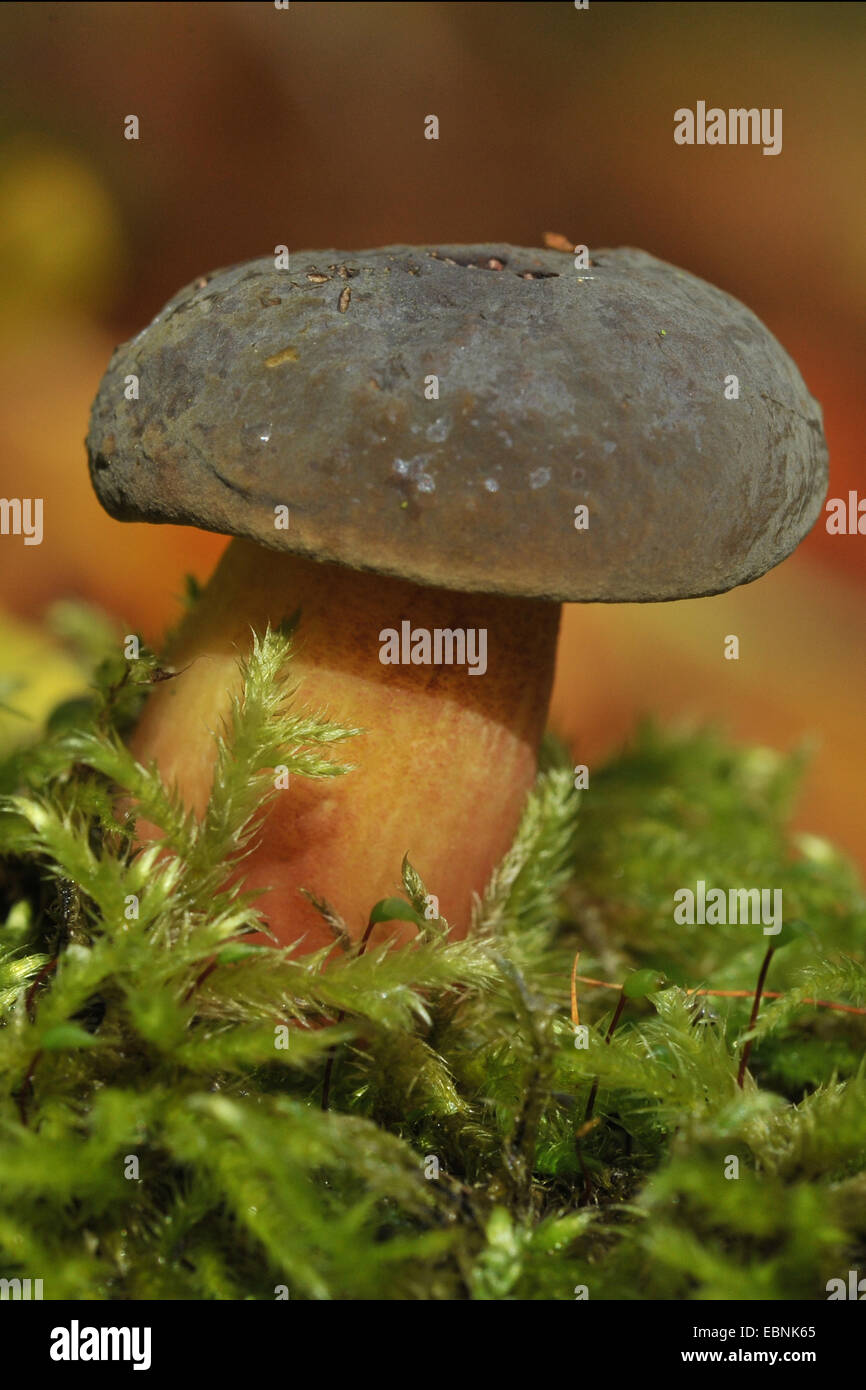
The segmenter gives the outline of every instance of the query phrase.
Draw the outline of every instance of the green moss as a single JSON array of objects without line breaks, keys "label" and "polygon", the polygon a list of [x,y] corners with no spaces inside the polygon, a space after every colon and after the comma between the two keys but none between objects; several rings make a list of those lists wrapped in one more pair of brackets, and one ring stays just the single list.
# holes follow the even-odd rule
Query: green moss
[{"label": "green moss", "polygon": [[[254,840],[279,762],[297,776],[349,776],[353,730],[333,728],[286,693],[291,631],[261,634],[245,669],[244,689],[220,741],[213,799],[201,824],[186,814],[152,769],[137,766],[122,740],[159,668],[151,653],[127,663],[102,619],[66,608],[63,624],[95,671],[94,682],[1,764],[0,883],[0,1275],[43,1278],[46,1298],[272,1299],[282,1285],[293,1299],[571,1299],[582,1285],[593,1299],[826,1298],[825,1282],[866,1261],[866,1074],[862,1065],[864,1017],[814,1008],[810,997],[866,1005],[866,902],[853,869],[827,844],[786,830],[803,759],[732,747],[712,731],[677,736],[648,727],[577,796],[562,756],[551,743],[517,838],[479,906],[468,941],[452,942],[445,922],[425,922],[416,948],[349,951],[334,918],[335,960],[246,946],[238,938],[260,925],[255,902],[225,880]],[[752,990],[768,942],[758,926],[676,926],[672,894],[696,883],[782,888],[786,912],[808,928],[773,955],[767,987],[786,996],[763,1004],[743,1089],[736,1082],[751,1000],[693,999],[686,987]],[[578,949],[581,974],[621,982],[632,969],[658,971],[672,984],[628,1002],[609,1044],[603,1042],[618,995],[579,985],[588,1048],[576,1048],[570,1009],[571,968]],[[116,818],[118,788],[166,832],[162,852],[131,853],[129,827]],[[405,862],[406,915],[423,917],[428,885]],[[596,1082],[593,1121],[583,1120]]]}]

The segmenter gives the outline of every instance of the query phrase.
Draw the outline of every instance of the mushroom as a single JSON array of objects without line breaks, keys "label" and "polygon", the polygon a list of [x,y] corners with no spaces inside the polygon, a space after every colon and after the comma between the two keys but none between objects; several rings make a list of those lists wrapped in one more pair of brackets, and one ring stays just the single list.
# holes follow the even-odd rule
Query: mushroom
[{"label": "mushroom", "polygon": [[235,536],[168,653],[181,674],[153,690],[134,736],[135,753],[158,767],[200,815],[210,794],[215,742],[251,633],[300,610],[299,645],[292,672],[304,702],[367,732],[353,744],[354,772],[326,782],[295,778],[269,809],[257,847],[243,863],[246,886],[271,890],[259,903],[279,942],[328,943],[329,931],[301,888],[328,900],[358,935],[374,902],[394,891],[406,852],[459,935],[467,930],[472,903],[511,842],[533,779],[553,674],[561,602],[648,602],[714,594],[755,579],[791,553],[819,515],[828,477],[821,414],[790,358],[753,313],[722,291],[637,249],[598,250],[584,272],[560,251],[497,245],[296,252],[289,272],[262,258],[199,278],[175,296],[142,333],[116,350],[94,402],[88,444],[91,478],[104,508],[116,519],[190,525]]}]

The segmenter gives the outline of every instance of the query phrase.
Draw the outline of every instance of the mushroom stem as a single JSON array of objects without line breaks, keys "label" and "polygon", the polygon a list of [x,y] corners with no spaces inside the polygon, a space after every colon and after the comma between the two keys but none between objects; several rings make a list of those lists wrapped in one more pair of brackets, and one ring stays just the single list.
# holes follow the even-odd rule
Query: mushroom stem
[{"label": "mushroom stem", "polygon": [[[239,685],[238,659],[249,651],[251,635],[301,609],[291,676],[300,702],[339,723],[364,729],[346,754],[354,769],[343,777],[321,781],[293,776],[271,805],[255,847],[242,865],[246,888],[270,890],[257,903],[281,945],[304,937],[304,950],[331,943],[329,928],[300,890],[305,888],[334,906],[358,940],[375,901],[399,891],[401,858],[407,854],[459,937],[468,930],[473,895],[483,891],[492,871],[511,844],[534,773],[553,675],[559,616],[557,603],[425,588],[412,583],[276,552],[245,540],[233,540],[199,601],[183,623],[167,656],[182,674],[154,689],[134,736],[133,749],[139,760],[155,759],[164,778],[199,816],[204,812],[212,782],[217,730]],[[466,664],[382,664],[385,629],[401,634],[406,621],[413,631],[486,632],[486,670]],[[385,936],[413,935],[411,926],[385,923]],[[157,828],[138,825],[142,839],[158,837]]]}]

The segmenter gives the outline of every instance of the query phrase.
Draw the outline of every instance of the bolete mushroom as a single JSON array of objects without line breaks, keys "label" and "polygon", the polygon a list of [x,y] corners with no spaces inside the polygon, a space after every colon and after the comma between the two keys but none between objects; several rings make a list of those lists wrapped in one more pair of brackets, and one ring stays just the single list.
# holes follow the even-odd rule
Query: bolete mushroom
[{"label": "bolete mushroom", "polygon": [[235,537],[168,654],[181,673],[152,693],[133,741],[139,758],[152,759],[198,813],[211,789],[214,743],[251,632],[300,609],[299,647],[293,670],[304,702],[367,732],[352,745],[353,773],[327,783],[298,778],[274,802],[244,873],[247,887],[269,889],[260,906],[278,940],[316,947],[331,938],[302,888],[327,899],[359,934],[372,903],[394,892],[406,851],[459,934],[467,929],[472,901],[511,842],[534,774],[552,678],[561,601],[646,602],[714,594],[755,579],[788,555],[813,525],[827,486],[821,413],[790,358],[752,312],[716,288],[639,250],[600,250],[583,271],[563,252],[494,245],[295,252],[288,271],[267,257],[202,277],[178,293],[142,333],[115,351],[93,407],[88,446],[92,480],[102,504],[115,519],[192,525]]}]

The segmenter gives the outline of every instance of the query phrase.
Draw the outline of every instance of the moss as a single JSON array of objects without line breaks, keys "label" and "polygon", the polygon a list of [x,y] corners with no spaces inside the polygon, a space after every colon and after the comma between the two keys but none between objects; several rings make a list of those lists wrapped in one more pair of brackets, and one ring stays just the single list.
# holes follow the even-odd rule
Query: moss
[{"label": "moss", "polygon": [[[468,941],[452,941],[446,923],[423,920],[428,885],[404,863],[405,910],[423,925],[415,948],[353,951],[335,920],[332,959],[254,947],[242,938],[261,924],[255,901],[225,880],[254,840],[278,761],[298,776],[352,776],[338,759],[354,731],[334,728],[286,695],[292,633],[262,633],[245,668],[244,691],[221,738],[214,795],[203,823],[188,817],[153,770],[137,766],[122,741],[151,681],[163,676],[152,653],[125,662],[102,619],[66,609],[64,623],[95,668],[94,682],[23,746],[18,737],[0,766],[3,925],[0,929],[0,1274],[43,1279],[46,1298],[274,1299],[572,1299],[585,1286],[591,1299],[826,1298],[825,1283],[866,1260],[866,1074],[862,1064],[863,1016],[817,1009],[808,998],[866,1005],[866,902],[854,871],[828,844],[786,829],[803,759],[730,746],[713,731],[680,736],[648,727],[577,796],[562,755],[551,742],[515,844],[481,900]],[[751,1000],[693,998],[688,987],[752,991],[768,941],[757,926],[675,926],[672,893],[701,879],[713,884],[776,886],[805,929],[774,954],[767,986],[784,997],[763,1003],[743,1088],[736,1083]],[[628,1001],[609,1043],[604,1041],[618,995],[578,986],[589,1047],[576,1048],[570,1001],[572,958],[580,950],[580,974],[620,982],[635,968],[662,972],[665,986]],[[165,831],[164,848],[135,855],[116,810],[119,788]]]}]

